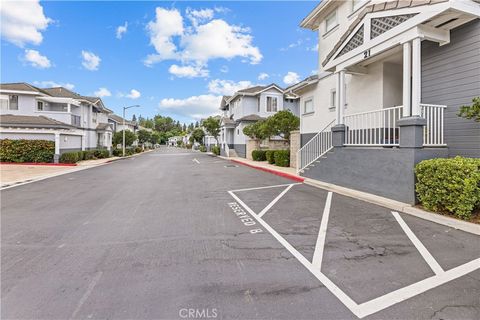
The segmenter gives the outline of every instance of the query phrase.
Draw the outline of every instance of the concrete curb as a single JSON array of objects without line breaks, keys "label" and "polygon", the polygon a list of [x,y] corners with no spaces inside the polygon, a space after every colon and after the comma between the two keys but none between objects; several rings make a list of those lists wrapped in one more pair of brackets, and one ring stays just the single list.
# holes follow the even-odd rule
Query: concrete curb
[{"label": "concrete curb", "polygon": [[305,178],[300,176],[273,169],[260,166],[257,166],[250,163],[244,162],[240,160],[227,158],[228,157],[218,156],[220,158],[227,160],[253,168],[259,170],[273,174],[279,176],[295,181],[300,182],[304,182]]},{"label": "concrete curb", "polygon": [[154,151],[156,150],[154,149],[153,149],[139,153],[134,154],[129,156],[121,157],[120,156],[114,159],[112,159],[106,162],[107,163],[111,163],[116,161],[123,160],[138,156],[144,154]]},{"label": "concrete curb", "polygon": [[304,183],[319,188],[335,192],[347,196],[385,207],[397,211],[411,215],[419,218],[466,232],[477,235],[480,235],[480,225],[456,219],[420,209],[408,204],[383,197],[356,190],[343,187],[313,179],[305,178]]}]

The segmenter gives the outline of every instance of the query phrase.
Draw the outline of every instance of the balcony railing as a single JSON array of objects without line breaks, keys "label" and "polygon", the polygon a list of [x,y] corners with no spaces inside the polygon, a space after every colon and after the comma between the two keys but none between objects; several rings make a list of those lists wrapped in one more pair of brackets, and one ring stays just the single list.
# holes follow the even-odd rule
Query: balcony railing
[{"label": "balcony railing", "polygon": [[397,146],[399,143],[399,128],[397,123],[402,115],[403,106],[394,107],[359,113],[344,116],[345,127],[345,145],[358,146]]},{"label": "balcony railing", "polygon": [[445,146],[444,137],[444,111],[447,107],[443,105],[421,104],[421,116],[426,119],[427,123],[424,129],[424,146]]},{"label": "balcony railing", "polygon": [[330,150],[332,149],[332,134],[331,129],[335,122],[334,120],[328,124],[302,147],[298,151],[296,156],[297,158],[297,172],[299,172],[310,165],[321,157]]}]

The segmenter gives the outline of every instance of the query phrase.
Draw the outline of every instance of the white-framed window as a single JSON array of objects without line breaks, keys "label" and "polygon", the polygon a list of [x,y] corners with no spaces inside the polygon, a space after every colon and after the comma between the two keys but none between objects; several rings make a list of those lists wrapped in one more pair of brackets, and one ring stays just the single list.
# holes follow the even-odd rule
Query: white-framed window
[{"label": "white-framed window", "polygon": [[267,96],[267,112],[277,112],[278,100],[278,98],[276,97]]},{"label": "white-framed window", "polygon": [[325,33],[327,33],[337,26],[337,11],[335,10],[327,16],[325,20]]},{"label": "white-framed window", "polygon": [[311,98],[309,98],[304,101],[304,108],[303,112],[304,114],[313,113],[314,111],[314,106],[313,97]]},{"label": "white-framed window", "polygon": [[330,92],[330,108],[335,108],[336,106],[336,93],[337,95],[336,89],[332,89]]},{"label": "white-framed window", "polygon": [[9,98],[9,110],[18,110],[18,96],[16,95],[10,95]]},{"label": "white-framed window", "polygon": [[360,8],[369,1],[367,0],[351,0],[352,2],[352,12],[354,12]]},{"label": "white-framed window", "polygon": [[37,101],[37,111],[43,111],[44,109],[44,102],[42,101]]},{"label": "white-framed window", "polygon": [[9,100],[9,96],[7,95],[0,95],[0,109],[5,111],[8,110]]}]

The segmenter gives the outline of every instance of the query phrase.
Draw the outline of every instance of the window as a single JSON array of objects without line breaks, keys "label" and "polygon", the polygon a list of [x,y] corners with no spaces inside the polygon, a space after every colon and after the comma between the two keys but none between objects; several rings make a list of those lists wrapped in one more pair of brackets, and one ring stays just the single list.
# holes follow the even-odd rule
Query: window
[{"label": "window", "polygon": [[304,114],[313,113],[314,111],[314,109],[313,98],[310,98],[304,101]]},{"label": "window", "polygon": [[7,95],[0,95],[0,109],[3,110],[8,110],[9,98]]},{"label": "window", "polygon": [[43,111],[44,109],[44,103],[41,101],[37,101],[37,111]]},{"label": "window", "polygon": [[277,110],[277,97],[267,97],[267,112],[276,112]]},{"label": "window", "polygon": [[330,108],[335,108],[336,106],[336,90],[334,89],[332,89],[330,95]]},{"label": "window", "polygon": [[9,98],[9,110],[18,110],[18,96],[16,95],[10,95]]},{"label": "window", "polygon": [[352,12],[354,12],[361,7],[369,1],[365,0],[352,0]]},{"label": "window", "polygon": [[336,11],[334,11],[330,14],[329,14],[325,20],[325,33],[327,33],[333,29],[337,24],[337,20]]},{"label": "window", "polygon": [[239,129],[237,129],[237,135],[241,134],[239,133]]}]

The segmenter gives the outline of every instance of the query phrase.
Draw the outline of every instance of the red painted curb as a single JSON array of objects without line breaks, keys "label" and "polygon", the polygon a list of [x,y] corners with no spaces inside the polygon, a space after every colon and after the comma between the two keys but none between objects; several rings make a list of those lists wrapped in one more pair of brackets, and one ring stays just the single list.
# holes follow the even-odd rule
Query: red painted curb
[{"label": "red painted curb", "polygon": [[301,177],[291,174],[279,171],[272,169],[257,166],[233,159],[229,160],[258,170],[259,170],[273,174],[286,178],[299,182],[304,182],[305,178]]},{"label": "red painted curb", "polygon": [[77,166],[77,164],[76,163],[72,164],[68,163],[57,163],[59,164],[53,163],[25,163],[5,162],[0,162],[0,165],[24,165],[43,166]]}]

